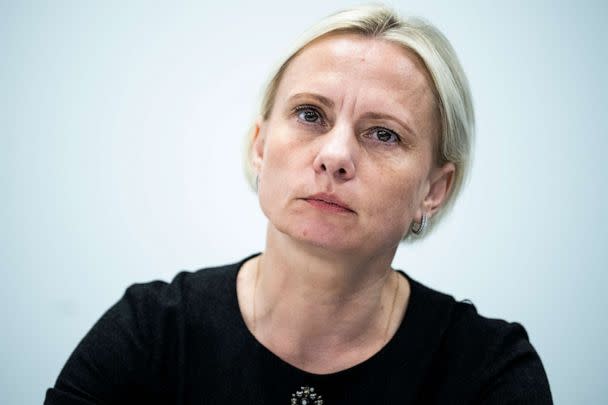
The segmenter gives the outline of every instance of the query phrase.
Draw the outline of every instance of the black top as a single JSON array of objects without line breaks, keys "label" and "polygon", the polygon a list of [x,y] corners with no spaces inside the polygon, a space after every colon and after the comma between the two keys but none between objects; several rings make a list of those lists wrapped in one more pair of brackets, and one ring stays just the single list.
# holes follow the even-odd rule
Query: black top
[{"label": "black top", "polygon": [[58,377],[55,387],[47,390],[45,404],[278,404],[340,405],[378,404],[552,404],[546,373],[522,325],[479,316],[474,306],[428,288],[403,273],[411,285],[411,294],[406,314],[394,337],[376,355],[353,367],[333,374],[317,375],[303,371],[283,361],[258,342],[245,325],[239,309],[236,291],[236,276],[245,260],[226,266],[179,273],[170,284],[160,281],[131,285],[121,299],[103,315],[75,349]]}]

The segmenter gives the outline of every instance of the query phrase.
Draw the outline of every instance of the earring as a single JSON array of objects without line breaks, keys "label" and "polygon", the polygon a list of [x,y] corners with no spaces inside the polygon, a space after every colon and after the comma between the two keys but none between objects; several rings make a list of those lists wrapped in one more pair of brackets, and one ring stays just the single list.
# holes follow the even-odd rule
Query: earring
[{"label": "earring", "polygon": [[422,216],[421,221],[420,223],[414,222],[413,223],[411,229],[412,233],[419,236],[419,235],[423,234],[426,229],[428,225],[428,217],[426,213],[423,213]]}]

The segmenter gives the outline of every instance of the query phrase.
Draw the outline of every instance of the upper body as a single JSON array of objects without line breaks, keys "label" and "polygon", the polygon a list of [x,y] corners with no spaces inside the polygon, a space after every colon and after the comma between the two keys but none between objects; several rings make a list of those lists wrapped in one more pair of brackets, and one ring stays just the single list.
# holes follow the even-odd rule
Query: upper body
[{"label": "upper body", "polygon": [[[243,263],[235,280],[236,298],[243,323],[255,341],[296,370],[314,375],[350,375],[350,370],[381,353],[402,330],[414,334],[421,322],[403,321],[413,300],[414,282],[397,274],[391,266],[396,250],[404,238],[419,236],[451,206],[466,176],[473,133],[473,111],[466,78],[449,42],[430,23],[401,19],[382,6],[357,7],[329,17],[315,26],[305,41],[281,65],[266,90],[260,114],[251,131],[248,161],[255,179],[260,206],[268,221],[264,253]],[[448,340],[419,355],[441,357],[439,369],[447,376],[472,371],[450,367],[476,354]],[[478,356],[500,371],[511,356],[492,356],[501,344],[526,337],[518,327],[505,328],[482,346]],[[427,379],[422,369],[408,369],[408,356],[395,359],[405,362],[407,384],[423,381],[433,391],[449,390],[449,383],[440,377]],[[223,375],[254,387],[235,387],[231,390],[269,389],[270,381],[256,383],[198,363],[203,375],[218,385]],[[370,369],[344,391],[365,390],[371,377],[390,378],[376,369]],[[429,319],[431,336],[450,326],[442,317]],[[116,345],[110,332],[102,330],[97,352]],[[224,310],[213,296],[205,296],[209,302],[193,300],[186,304]],[[180,363],[163,365],[160,376],[186,372]],[[476,342],[483,342],[488,332],[485,327],[467,327]],[[177,343],[177,358],[188,358],[194,349],[183,341]],[[220,339],[209,347],[218,356],[227,356],[230,352]],[[483,389],[500,388],[504,377],[499,372]],[[418,353],[416,342],[398,339],[404,350]],[[462,390],[477,390],[467,374],[461,380]],[[138,363],[125,368],[140,385]],[[104,378],[128,377],[110,369]],[[525,393],[521,390],[501,399],[519,398]],[[164,336],[151,335],[152,343],[163,340]],[[184,317],[183,313],[169,312],[169,317]],[[128,337],[141,328],[127,328]],[[97,372],[95,358],[88,363]],[[506,348],[517,354],[520,346]],[[428,304],[422,314],[434,309]],[[485,324],[491,331],[496,325]]]},{"label": "upper body", "polygon": [[259,342],[247,327],[240,311],[235,283],[245,260],[228,266],[181,273],[171,283],[155,282],[132,285],[122,299],[105,314],[81,342],[62,371],[55,387],[47,392],[45,405],[124,404],[140,403],[157,404],[289,404],[293,394],[305,387],[313,388],[325,405],[354,404],[551,404],[548,383],[539,358],[529,342],[525,331],[519,324],[481,317],[471,304],[454,301],[452,297],[427,288],[403,273],[398,274],[411,285],[410,303],[403,321],[390,341],[369,359],[346,369],[326,374],[311,373],[293,366]]}]

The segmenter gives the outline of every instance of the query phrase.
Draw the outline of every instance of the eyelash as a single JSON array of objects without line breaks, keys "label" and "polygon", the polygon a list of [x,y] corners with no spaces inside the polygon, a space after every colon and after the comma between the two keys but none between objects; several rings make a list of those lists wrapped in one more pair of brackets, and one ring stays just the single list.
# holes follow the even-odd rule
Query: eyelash
[{"label": "eyelash", "polygon": [[391,135],[394,140],[392,141],[382,141],[378,139],[374,139],[374,141],[384,144],[397,144],[402,143],[402,139],[399,135],[399,134],[394,131],[387,128],[381,127],[373,127],[366,133],[370,133],[376,131],[385,131],[390,135]]},{"label": "eyelash", "polygon": [[301,105],[294,108],[294,112],[296,115],[299,121],[307,125],[312,125],[320,123],[318,122],[313,122],[307,121],[299,116],[301,113],[307,111],[311,111],[317,114],[318,119],[321,120],[321,125],[325,125],[326,124],[325,119],[323,115],[318,109],[318,108],[312,105]]},{"label": "eyelash", "polygon": [[[294,108],[294,113],[297,117],[300,122],[306,125],[311,125],[320,124],[324,126],[327,124],[323,115],[318,108],[312,105],[301,105]],[[387,128],[383,127],[372,127],[370,130],[366,131],[366,137],[371,137],[367,134],[373,133],[375,131],[385,131],[393,137],[394,141],[382,141],[378,139],[374,139],[374,141],[385,145],[402,143],[402,138],[397,132]],[[301,112],[311,111],[315,113],[317,117],[321,122],[313,121],[315,122],[307,121],[300,116]]]}]

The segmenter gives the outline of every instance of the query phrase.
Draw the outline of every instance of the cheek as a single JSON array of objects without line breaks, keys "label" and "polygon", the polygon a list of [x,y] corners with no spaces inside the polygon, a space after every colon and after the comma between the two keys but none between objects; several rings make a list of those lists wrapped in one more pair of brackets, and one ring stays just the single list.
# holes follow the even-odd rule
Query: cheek
[{"label": "cheek", "polygon": [[296,192],[303,178],[306,157],[304,155],[305,150],[292,139],[278,132],[268,133],[264,151],[264,156],[261,167],[259,191],[260,199],[262,203],[264,211],[283,203],[285,199],[291,198]]},{"label": "cheek", "polygon": [[261,168],[261,177],[267,184],[277,172],[277,169],[281,169],[286,166],[286,165],[289,160],[289,147],[285,141],[285,140],[278,136],[277,137],[273,131],[266,134],[263,158]]},{"label": "cheek", "polygon": [[271,122],[273,130],[268,132],[265,144],[263,166],[266,166],[270,169],[287,167],[290,162],[293,161],[300,148],[298,146],[297,138],[291,135],[289,130],[283,126]]},{"label": "cheek", "polygon": [[402,165],[392,170],[385,168],[382,172],[385,178],[385,181],[376,181],[376,186],[372,195],[377,196],[374,215],[383,218],[382,222],[398,224],[402,226],[408,226],[412,220],[422,200],[422,196],[423,174],[420,170],[416,170],[416,165]]},{"label": "cheek", "polygon": [[312,168],[313,154],[313,149],[310,144],[310,140],[301,134],[297,133],[287,125],[278,124],[273,124],[273,131],[268,133],[264,151],[264,158],[262,164],[262,169],[267,177],[283,179],[283,183],[287,182],[287,178],[291,178],[291,182],[297,182],[302,176],[307,168]]},{"label": "cheek", "polygon": [[388,196],[393,203],[390,211],[392,216],[392,221],[399,222],[402,224],[408,223],[415,212],[417,205],[417,186],[418,185],[408,180],[395,184],[390,195]]}]

